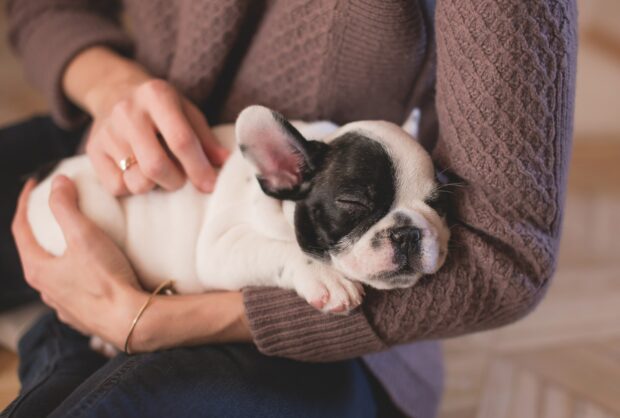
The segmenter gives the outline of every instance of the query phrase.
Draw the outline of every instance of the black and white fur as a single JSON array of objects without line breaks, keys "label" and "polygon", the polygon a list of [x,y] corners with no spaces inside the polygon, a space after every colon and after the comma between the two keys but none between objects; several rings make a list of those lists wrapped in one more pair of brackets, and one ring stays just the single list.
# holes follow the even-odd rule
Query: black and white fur
[{"label": "black and white fur", "polygon": [[[63,173],[77,184],[81,211],[107,232],[129,258],[145,288],[152,289],[165,280],[174,278],[176,290],[181,293],[240,289],[247,286],[276,286],[294,290],[316,308],[333,312],[348,311],[361,303],[363,284],[382,289],[412,286],[421,276],[436,272],[445,262],[449,232],[444,218],[432,206],[439,192],[432,162],[426,151],[398,125],[381,121],[356,122],[339,127],[327,122],[290,123],[279,114],[261,106],[250,106],[241,113],[235,124],[214,127],[214,134],[231,150],[236,140],[238,146],[222,169],[212,194],[199,193],[189,182],[174,193],[156,190],[140,195],[116,198],[107,193],[99,182],[86,156],[79,156],[63,161],[53,174]],[[28,217],[37,241],[52,254],[60,255],[66,250],[63,235],[48,206],[51,179],[47,178],[32,192],[28,208]]]}]

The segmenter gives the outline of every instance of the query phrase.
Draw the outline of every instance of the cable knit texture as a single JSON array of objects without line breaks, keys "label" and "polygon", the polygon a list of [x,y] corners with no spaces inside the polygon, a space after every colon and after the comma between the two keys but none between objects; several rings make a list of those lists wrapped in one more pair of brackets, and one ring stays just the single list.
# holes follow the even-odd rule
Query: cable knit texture
[{"label": "cable knit texture", "polygon": [[[414,106],[423,108],[421,141],[431,152],[438,167],[461,185],[455,193],[451,251],[447,263],[437,275],[426,277],[411,289],[384,291],[369,290],[362,308],[345,317],[320,314],[291,292],[275,289],[246,289],[243,294],[255,342],[264,353],[312,361],[330,361],[362,355],[405,342],[449,337],[510,323],[528,313],[543,296],[554,270],[560,232],[573,115],[576,53],[576,8],[573,0],[486,0],[458,1],[362,0],[272,0],[253,2],[234,0],[125,1],[133,42],[119,29],[114,2],[89,0],[13,0],[8,3],[11,42],[22,57],[29,77],[49,98],[55,119],[63,126],[75,126],[83,117],[69,103],[59,88],[63,68],[78,51],[93,44],[106,44],[127,54],[133,46],[136,59],[157,76],[168,79],[203,108],[212,123],[233,121],[242,108],[255,102],[270,106],[295,119],[329,119],[339,123],[363,119],[384,119],[400,123]],[[401,407],[420,416],[432,416],[434,407],[409,406],[401,399],[395,399]],[[385,374],[377,373],[389,389]]]}]

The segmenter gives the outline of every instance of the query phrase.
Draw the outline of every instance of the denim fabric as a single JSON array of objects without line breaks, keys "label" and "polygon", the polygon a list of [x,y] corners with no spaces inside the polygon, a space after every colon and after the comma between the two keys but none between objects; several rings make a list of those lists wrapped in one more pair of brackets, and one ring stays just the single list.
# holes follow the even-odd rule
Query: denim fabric
[{"label": "denim fabric", "polygon": [[315,417],[361,418],[378,416],[371,382],[360,360],[354,360],[325,364],[306,363],[261,355],[252,344],[232,344],[173,349],[161,352],[128,356],[120,354],[109,361],[89,350],[87,339],[57,321],[54,314],[47,314],[24,337],[20,343],[20,377],[23,387],[19,396],[0,416],[8,418],[69,417]]},{"label": "denim fabric", "polygon": [[45,417],[52,411],[78,386],[94,372],[106,363],[107,359],[94,352],[89,348],[88,339],[57,321],[55,314],[50,313],[42,317],[31,330],[24,335],[19,344],[20,365],[19,370],[19,376],[22,387],[19,395],[6,409],[0,416],[5,417],[19,417],[30,418]]}]

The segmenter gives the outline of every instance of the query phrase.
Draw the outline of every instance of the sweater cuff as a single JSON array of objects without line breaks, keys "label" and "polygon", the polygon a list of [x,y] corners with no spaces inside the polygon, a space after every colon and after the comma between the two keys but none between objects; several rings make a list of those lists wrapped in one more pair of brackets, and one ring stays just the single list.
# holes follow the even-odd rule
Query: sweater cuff
[{"label": "sweater cuff", "polygon": [[74,128],[87,121],[87,115],[68,100],[62,89],[62,79],[65,68],[78,53],[91,46],[98,45],[110,47],[121,53],[126,54],[130,53],[132,48],[131,40],[123,30],[115,22],[87,11],[71,10],[58,10],[51,14],[47,15],[43,18],[29,22],[30,27],[21,38],[17,40],[17,49],[22,57],[27,76],[34,85],[41,90],[51,107],[51,113],[54,120],[58,125],[66,129]]},{"label": "sweater cuff", "polygon": [[324,314],[316,310],[294,292],[275,288],[248,288],[243,290],[245,308],[254,342],[263,354],[290,358],[302,361],[327,362],[357,357],[361,355],[386,349],[385,345],[378,337],[369,324],[360,307],[347,315]]}]

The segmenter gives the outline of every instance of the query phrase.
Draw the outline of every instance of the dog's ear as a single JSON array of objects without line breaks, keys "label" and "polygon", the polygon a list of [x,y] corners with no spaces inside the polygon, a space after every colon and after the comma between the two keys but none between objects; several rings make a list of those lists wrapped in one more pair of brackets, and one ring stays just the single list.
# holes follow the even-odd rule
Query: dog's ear
[{"label": "dog's ear", "polygon": [[281,200],[299,200],[306,195],[311,185],[311,180],[327,145],[316,141],[309,141],[280,114],[265,107],[255,105],[244,109],[240,114],[236,123],[236,136],[238,145],[244,157],[252,163],[257,171],[257,178],[263,191],[268,195]]}]

